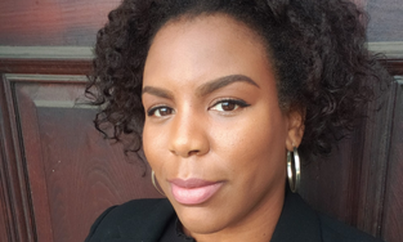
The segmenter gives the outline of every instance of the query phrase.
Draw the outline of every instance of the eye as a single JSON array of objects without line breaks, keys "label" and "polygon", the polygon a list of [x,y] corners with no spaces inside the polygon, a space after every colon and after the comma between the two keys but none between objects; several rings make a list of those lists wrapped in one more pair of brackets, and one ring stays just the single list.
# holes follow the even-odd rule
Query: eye
[{"label": "eye", "polygon": [[174,110],[172,108],[164,106],[158,106],[151,108],[148,112],[147,110],[147,115],[149,116],[162,117],[170,115],[174,113]]},{"label": "eye", "polygon": [[237,109],[246,107],[251,106],[244,101],[242,100],[228,99],[226,100],[221,100],[215,103],[209,110],[213,110],[223,112],[229,112],[237,110]]}]

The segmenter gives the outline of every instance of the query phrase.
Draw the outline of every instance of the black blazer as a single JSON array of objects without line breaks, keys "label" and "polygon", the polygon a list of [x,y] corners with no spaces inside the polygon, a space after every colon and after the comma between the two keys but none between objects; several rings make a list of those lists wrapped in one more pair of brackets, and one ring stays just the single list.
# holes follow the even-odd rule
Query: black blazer
[{"label": "black blazer", "polygon": [[[90,232],[85,242],[158,242],[168,223],[176,215],[171,205],[167,199],[143,199],[141,200],[134,200],[119,206],[112,207],[105,211],[96,221],[91,228]],[[279,220],[272,237],[271,242],[377,242],[381,241],[342,223],[328,217],[313,210],[301,199],[299,195],[287,192],[282,213]]]}]

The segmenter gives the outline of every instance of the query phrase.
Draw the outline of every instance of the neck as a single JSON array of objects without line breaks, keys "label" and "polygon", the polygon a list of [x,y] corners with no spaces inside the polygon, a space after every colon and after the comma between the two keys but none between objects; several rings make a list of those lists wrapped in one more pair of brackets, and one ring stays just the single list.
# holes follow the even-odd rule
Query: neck
[{"label": "neck", "polygon": [[225,242],[229,241],[234,242],[240,241],[259,242],[269,242],[271,239],[281,214],[284,202],[285,192],[285,186],[280,186],[277,190],[273,191],[264,199],[262,199],[261,203],[246,215],[242,218],[240,218],[238,222],[220,231],[210,234],[201,234],[193,233],[184,228],[185,233],[191,236],[198,242],[206,242],[210,241]]}]

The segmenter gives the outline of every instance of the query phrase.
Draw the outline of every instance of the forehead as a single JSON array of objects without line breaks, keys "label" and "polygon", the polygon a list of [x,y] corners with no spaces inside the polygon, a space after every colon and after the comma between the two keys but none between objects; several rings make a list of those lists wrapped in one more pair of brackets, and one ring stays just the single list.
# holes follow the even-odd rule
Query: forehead
[{"label": "forehead", "polygon": [[[263,40],[256,30],[250,27],[245,23],[226,13],[216,12],[218,13],[202,13],[198,15],[186,14],[174,18],[170,20],[161,27],[157,32],[154,38],[154,41],[157,36],[160,38],[168,32],[175,31],[192,32],[195,34],[211,31],[211,32],[218,31],[228,34],[227,30],[246,41],[255,40],[252,42]],[[244,38],[249,37],[251,38]]]},{"label": "forehead", "polygon": [[159,74],[163,73],[164,78],[168,78],[185,80],[204,79],[214,79],[222,75],[239,74],[238,72],[250,65],[250,61],[266,67],[270,66],[267,56],[266,51],[260,36],[244,24],[224,14],[216,14],[214,15],[203,15],[195,17],[188,17],[186,16],[170,21],[159,30],[155,36],[151,45],[146,62],[144,73],[144,82],[151,82]]}]

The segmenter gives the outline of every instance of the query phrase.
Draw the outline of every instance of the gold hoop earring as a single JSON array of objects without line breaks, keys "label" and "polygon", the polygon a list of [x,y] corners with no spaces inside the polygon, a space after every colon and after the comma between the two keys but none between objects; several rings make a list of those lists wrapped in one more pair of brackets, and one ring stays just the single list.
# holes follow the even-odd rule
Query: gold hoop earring
[{"label": "gold hoop earring", "polygon": [[[300,159],[297,148],[293,147],[293,152],[288,151],[287,154],[287,171],[288,181],[290,188],[293,193],[297,192],[299,188],[301,175],[300,164]],[[292,165],[293,167],[294,164],[295,176],[294,174]]]},{"label": "gold hoop earring", "polygon": [[151,180],[154,187],[159,193],[165,197],[165,195],[157,185],[155,175],[155,173],[152,169],[151,176]]}]

